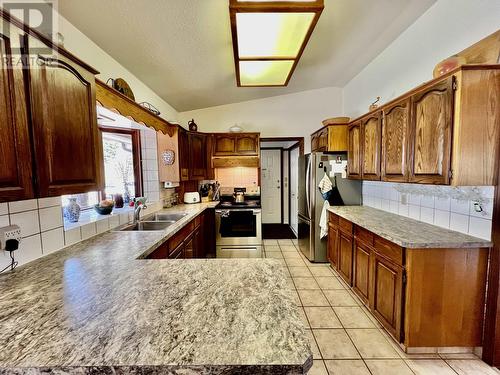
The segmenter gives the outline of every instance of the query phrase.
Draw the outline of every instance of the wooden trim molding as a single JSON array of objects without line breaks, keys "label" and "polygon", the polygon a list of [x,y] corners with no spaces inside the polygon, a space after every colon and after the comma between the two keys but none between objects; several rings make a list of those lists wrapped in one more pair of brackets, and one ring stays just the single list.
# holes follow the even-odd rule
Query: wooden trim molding
[{"label": "wooden trim molding", "polygon": [[299,153],[300,155],[304,155],[304,137],[267,137],[265,138],[260,138],[260,142],[281,142],[296,141],[297,143],[298,144],[293,145],[286,150],[290,150],[296,147],[299,147]]},{"label": "wooden trim molding", "polygon": [[124,116],[129,117],[136,121],[172,137],[177,129],[177,125],[172,124],[158,116],[152,113],[137,103],[96,78],[96,99],[98,104],[106,108],[114,111]]}]

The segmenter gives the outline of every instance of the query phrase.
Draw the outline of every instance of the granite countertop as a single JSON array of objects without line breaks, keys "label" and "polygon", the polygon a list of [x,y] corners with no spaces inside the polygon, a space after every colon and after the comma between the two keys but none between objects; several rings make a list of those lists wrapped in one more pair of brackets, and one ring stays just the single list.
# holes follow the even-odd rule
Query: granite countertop
[{"label": "granite countertop", "polygon": [[146,252],[162,243],[185,224],[212,204],[186,205],[167,210],[188,213],[179,223],[162,232],[109,232],[34,261],[7,274],[0,275],[0,343],[0,373],[77,372],[81,373],[148,372],[177,374],[304,374],[313,365],[310,345],[281,263],[273,259],[216,259],[156,260],[138,259]]},{"label": "granite countertop", "polygon": [[464,248],[491,247],[492,243],[486,240],[418,221],[413,219],[391,213],[366,206],[331,206],[329,211],[367,230],[402,247],[411,248]]}]

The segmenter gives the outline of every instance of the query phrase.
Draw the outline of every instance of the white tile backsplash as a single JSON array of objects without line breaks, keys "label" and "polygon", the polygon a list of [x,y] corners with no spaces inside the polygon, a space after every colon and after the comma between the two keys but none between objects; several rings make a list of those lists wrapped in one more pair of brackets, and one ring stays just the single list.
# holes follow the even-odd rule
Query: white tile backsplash
[{"label": "white tile backsplash", "polygon": [[43,208],[39,210],[40,224],[40,228],[42,232],[45,231],[54,229],[63,226],[63,219],[61,206],[54,206],[56,207]]},{"label": "white tile backsplash", "polygon": [[80,227],[81,232],[81,236],[82,240],[88,239],[96,235],[97,234],[96,225],[94,221],[93,223],[87,224]]},{"label": "white tile backsplash", "polygon": [[[391,183],[368,181],[363,181],[363,204],[372,207],[384,210],[431,224],[490,240],[491,236],[492,217],[494,193],[494,186],[476,187],[458,187]],[[481,209],[477,208],[479,202]]]},{"label": "white tile backsplash", "polygon": [[62,205],[61,198],[62,197],[56,196],[58,197],[54,197],[44,198],[38,199],[38,207],[41,208],[45,208],[49,207],[60,206]]},{"label": "white tile backsplash", "polygon": [[11,214],[10,217],[10,221],[12,225],[18,225],[21,229],[21,233],[22,237],[26,237],[31,236],[40,232],[40,227],[38,214],[38,210],[28,211],[19,213]]},{"label": "white tile backsplash", "polygon": [[14,252],[14,256],[19,265],[24,264],[43,256],[41,242],[41,238],[40,233],[32,236],[24,238],[22,240],[17,251]]},{"label": "white tile backsplash", "polygon": [[81,232],[79,227],[64,231],[64,236],[65,246],[69,246],[79,242],[82,240],[81,237]]},{"label": "white tile backsplash", "polygon": [[38,208],[37,199],[32,199],[28,200],[11,202],[8,203],[9,208],[9,212],[10,214],[15,213],[32,210],[36,210]]},{"label": "white tile backsplash", "polygon": [[65,246],[64,241],[64,232],[62,227],[55,229],[41,233],[42,245],[42,250],[44,255],[46,255],[61,249]]}]

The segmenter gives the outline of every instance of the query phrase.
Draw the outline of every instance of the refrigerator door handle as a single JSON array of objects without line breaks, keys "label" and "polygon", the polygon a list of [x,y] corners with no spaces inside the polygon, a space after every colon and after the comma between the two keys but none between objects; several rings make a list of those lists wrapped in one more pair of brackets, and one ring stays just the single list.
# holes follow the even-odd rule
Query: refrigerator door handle
[{"label": "refrigerator door handle", "polygon": [[311,218],[311,212],[310,187],[310,180],[311,176],[310,175],[311,172],[312,154],[310,159],[309,157],[308,163],[306,169],[306,182],[305,180],[306,188],[306,203],[307,207],[308,217]]}]

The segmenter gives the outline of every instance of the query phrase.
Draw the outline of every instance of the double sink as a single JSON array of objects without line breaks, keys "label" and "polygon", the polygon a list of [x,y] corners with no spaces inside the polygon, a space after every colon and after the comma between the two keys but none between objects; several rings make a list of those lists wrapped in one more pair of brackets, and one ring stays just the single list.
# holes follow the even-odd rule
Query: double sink
[{"label": "double sink", "polygon": [[172,225],[183,218],[188,215],[185,213],[157,213],[153,215],[148,217],[147,217],[142,221],[137,222],[120,230],[122,231],[159,231],[163,230]]}]

